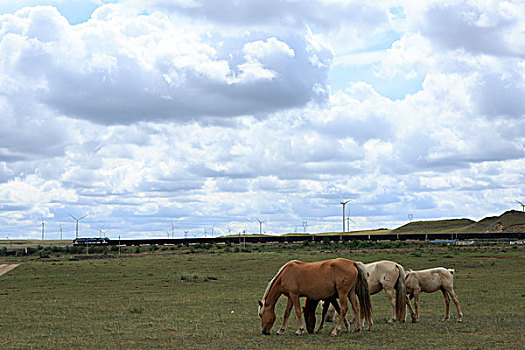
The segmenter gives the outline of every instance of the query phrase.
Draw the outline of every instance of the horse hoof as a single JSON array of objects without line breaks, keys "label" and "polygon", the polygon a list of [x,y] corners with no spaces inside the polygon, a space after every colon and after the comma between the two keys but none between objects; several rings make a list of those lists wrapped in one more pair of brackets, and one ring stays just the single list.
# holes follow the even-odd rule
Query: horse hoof
[{"label": "horse hoof", "polygon": [[456,321],[462,323],[463,321],[463,319],[461,318]]},{"label": "horse hoof", "polygon": [[416,319],[412,319],[412,323],[417,323],[420,322]]}]

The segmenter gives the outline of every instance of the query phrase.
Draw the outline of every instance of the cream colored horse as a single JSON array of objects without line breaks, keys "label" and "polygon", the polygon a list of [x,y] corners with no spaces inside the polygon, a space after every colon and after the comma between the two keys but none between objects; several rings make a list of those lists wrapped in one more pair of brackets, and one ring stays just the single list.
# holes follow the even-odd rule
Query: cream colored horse
[{"label": "cream colored horse", "polygon": [[[463,314],[460,307],[459,300],[453,289],[453,278],[454,270],[440,267],[418,271],[409,271],[406,275],[405,281],[407,294],[409,295],[409,299],[406,301],[411,313],[412,322],[418,322],[419,318],[419,296],[421,292],[432,293],[441,290],[445,299],[446,309],[444,320],[448,320],[450,317],[450,299],[451,297],[456,306],[458,315],[458,322],[462,321]],[[415,313],[412,308],[410,301],[414,297],[414,301]]]},{"label": "cream colored horse", "polygon": [[[406,318],[406,305],[405,270],[400,264],[391,261],[383,260],[381,261],[364,264],[366,269],[370,295],[376,294],[384,289],[390,301],[392,308],[392,319],[388,322],[400,321],[405,322]],[[320,326],[315,332],[319,332],[323,327],[325,320],[333,319],[335,314],[335,308],[327,303],[323,301],[323,315]],[[324,309],[328,308],[327,313]]]}]

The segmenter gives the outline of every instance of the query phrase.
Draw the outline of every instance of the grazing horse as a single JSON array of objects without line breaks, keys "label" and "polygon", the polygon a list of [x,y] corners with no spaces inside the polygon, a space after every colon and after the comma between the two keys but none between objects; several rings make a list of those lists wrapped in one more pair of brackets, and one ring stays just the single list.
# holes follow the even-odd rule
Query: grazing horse
[{"label": "grazing horse", "polygon": [[[381,261],[369,263],[364,265],[366,269],[370,295],[378,294],[383,288],[390,300],[392,307],[392,317],[390,322],[396,321],[400,321],[404,322],[406,318],[406,302],[405,273],[404,269],[400,264],[390,261]],[[315,325],[315,307],[318,305],[306,300],[304,313],[307,330],[312,329]],[[319,332],[323,327],[327,314],[331,315],[335,314],[337,301],[323,302],[323,312],[321,322],[316,332]],[[394,300],[394,290],[396,291]]]},{"label": "grazing horse", "polygon": [[[322,330],[325,320],[331,322],[334,318],[335,312],[340,313],[340,307],[337,301],[336,294],[330,298],[323,300],[323,308],[322,321],[319,327],[315,332],[318,333]],[[306,329],[308,333],[313,333],[314,331],[316,320],[315,311],[320,300],[315,300],[307,298],[305,301],[305,304],[303,308],[303,312],[305,316]],[[343,320],[345,327],[348,332],[349,329],[349,324],[345,317]],[[328,319],[327,314],[328,311],[333,311],[330,320]],[[327,307],[330,306],[330,309]]]},{"label": "grazing horse", "polygon": [[[462,322],[463,313],[461,311],[459,300],[453,289],[453,278],[454,270],[440,267],[418,271],[409,271],[406,275],[405,283],[406,285],[406,290],[409,297],[406,302],[410,310],[412,322],[418,322],[419,318],[419,298],[420,292],[432,293],[441,290],[445,299],[446,309],[444,320],[448,320],[450,317],[449,307],[450,309],[450,299],[451,297],[456,306],[458,315],[458,322]],[[414,301],[415,313],[412,308],[410,301],[414,297]]]},{"label": "grazing horse", "polygon": [[[295,309],[299,324],[299,328],[296,332],[297,336],[304,333],[301,308],[299,297],[305,297],[315,300],[327,299],[337,294],[341,304],[341,312],[336,326],[330,335],[335,336],[340,332],[342,323],[348,308],[348,298],[355,314],[360,316],[360,307],[369,325],[372,317],[372,312],[366,277],[366,271],[363,265],[347,259],[338,258],[330,260],[307,263],[294,260],[283,265],[269,283],[262,299],[259,303],[259,308],[258,312],[261,319],[261,330],[263,334],[268,335],[276,319],[275,310],[275,305],[282,294],[286,295],[288,299],[282,326],[277,333],[280,334],[284,332],[287,320],[293,305]],[[355,332],[361,331],[361,324],[356,321]],[[359,299],[358,304],[356,294]]]}]

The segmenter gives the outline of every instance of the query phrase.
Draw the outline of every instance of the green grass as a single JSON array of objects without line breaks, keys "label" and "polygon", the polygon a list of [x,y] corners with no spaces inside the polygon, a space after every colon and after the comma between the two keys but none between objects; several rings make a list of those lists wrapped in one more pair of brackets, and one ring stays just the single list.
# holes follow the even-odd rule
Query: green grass
[{"label": "green grass", "polygon": [[[33,260],[22,263],[18,268],[0,277],[0,349],[239,349],[252,348],[275,349],[357,348],[362,349],[412,349],[519,348],[525,340],[525,280],[523,273],[525,247],[495,246],[422,246],[387,249],[368,248],[334,251],[310,251],[306,247],[298,246],[291,249],[269,252],[235,253],[213,252],[183,253],[177,250],[157,254],[108,259],[48,261]],[[293,335],[298,323],[295,314],[291,314],[287,333],[278,337],[275,333],[281,321],[286,300],[282,296],[276,308],[278,317],[271,336],[260,335],[260,322],[257,316],[257,304],[269,281],[283,264],[292,259],[315,261],[340,256],[365,262],[385,259],[397,261],[407,268],[418,269],[443,266],[456,269],[455,286],[464,314],[464,323],[455,323],[455,308],[451,304],[451,320],[443,323],[444,303],[441,293],[421,295],[420,323],[386,324],[391,312],[387,297],[383,292],[372,297],[375,324],[372,330],[356,334],[343,333],[335,338],[328,336],[334,324],[328,323],[321,334]]]}]

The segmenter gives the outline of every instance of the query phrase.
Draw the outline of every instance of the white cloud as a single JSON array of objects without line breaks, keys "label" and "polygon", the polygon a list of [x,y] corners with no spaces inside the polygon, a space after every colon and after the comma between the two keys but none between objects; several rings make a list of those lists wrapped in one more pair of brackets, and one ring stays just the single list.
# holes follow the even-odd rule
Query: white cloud
[{"label": "white cloud", "polygon": [[228,118],[248,114],[258,115],[280,109],[300,106],[312,101],[321,101],[326,97],[319,93],[319,87],[325,84],[330,53],[321,46],[312,43],[313,38],[306,32],[277,37],[273,34],[261,32],[245,36],[209,37],[206,29],[172,21],[167,17],[157,13],[139,16],[118,5],[108,5],[96,11],[89,22],[72,26],[52,7],[25,8],[12,15],[3,15],[3,33],[0,44],[4,53],[9,52],[9,57],[0,68],[6,76],[2,85],[17,81],[17,94],[23,90],[26,96],[33,95],[37,102],[68,116],[106,124],[128,124],[143,120],[166,120],[185,121],[208,117]]},{"label": "white cloud", "polygon": [[[516,2],[443,2],[364,5],[356,1],[339,2],[323,1],[303,3],[277,0],[268,2],[248,1],[237,11],[229,11],[236,2],[154,2],[132,1],[100,6],[87,21],[72,26],[54,7],[34,7],[3,13],[0,22],[0,226],[13,228],[10,234],[38,237],[41,217],[48,221],[49,230],[63,222],[69,239],[74,231],[69,215],[88,216],[82,223],[83,234],[95,234],[102,227],[114,236],[165,236],[172,219],[180,236],[185,229],[200,236],[214,224],[217,231],[259,231],[254,216],[262,216],[268,232],[292,231],[306,220],[310,231],[340,229],[339,196],[352,199],[351,214],[359,228],[392,227],[404,222],[411,211],[415,219],[460,216],[476,218],[508,209],[515,197],[525,195],[522,188],[525,153],[525,106],[523,101],[525,74],[522,46],[518,39],[523,27],[523,12]],[[420,79],[421,89],[395,101],[381,94],[381,83],[396,89],[402,79]],[[326,74],[335,65],[346,69],[338,79],[347,82],[344,89],[329,88]],[[466,36],[454,35],[458,29],[465,30]]]}]

